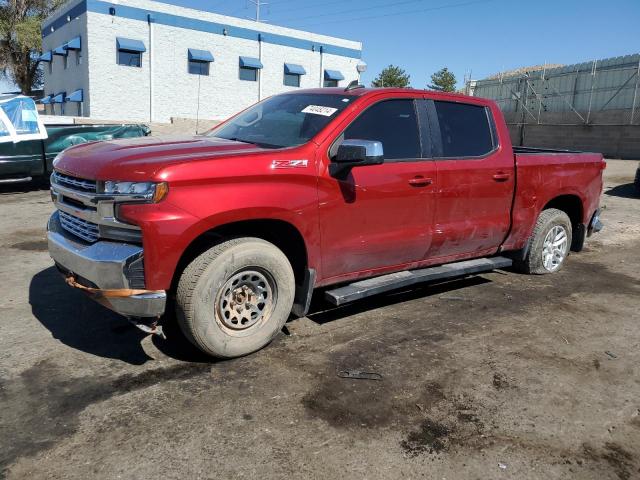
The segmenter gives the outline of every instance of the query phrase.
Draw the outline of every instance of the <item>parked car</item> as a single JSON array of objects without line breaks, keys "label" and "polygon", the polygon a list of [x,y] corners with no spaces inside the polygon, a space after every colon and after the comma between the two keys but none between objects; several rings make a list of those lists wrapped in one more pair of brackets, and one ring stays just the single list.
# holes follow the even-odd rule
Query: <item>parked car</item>
[{"label": "parked car", "polygon": [[637,194],[640,195],[640,166],[637,167],[634,183]]},{"label": "parked car", "polygon": [[558,272],[570,250],[580,251],[587,236],[601,228],[598,209],[605,163],[601,154],[512,147],[503,115],[495,102],[473,97],[407,89],[369,89],[351,86],[298,91],[268,98],[201,136],[182,138],[146,138],[101,142],[68,148],[55,159],[51,185],[56,211],[48,222],[49,252],[70,285],[86,290],[99,302],[128,317],[147,317],[150,327],[170,303],[186,336],[200,349],[216,357],[236,357],[262,348],[280,331],[290,315],[306,315],[314,288],[326,287],[325,298],[337,305],[424,281],[464,275],[515,265],[532,275]]},{"label": "parked car", "polygon": [[45,125],[47,138],[41,139],[24,140],[16,143],[0,143],[0,184],[46,179],[52,171],[52,163],[55,156],[70,146],[96,141],[145,136],[149,135],[150,131],[149,126],[142,124],[67,124],[63,125]]}]

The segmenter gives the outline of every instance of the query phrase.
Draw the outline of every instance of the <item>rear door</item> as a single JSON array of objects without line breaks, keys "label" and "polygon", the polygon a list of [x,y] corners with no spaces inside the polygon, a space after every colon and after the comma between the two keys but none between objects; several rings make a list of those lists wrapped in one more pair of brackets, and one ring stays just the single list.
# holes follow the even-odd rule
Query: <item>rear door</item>
[{"label": "rear door", "polygon": [[[355,273],[382,270],[422,260],[429,248],[431,221],[434,211],[431,199],[436,180],[434,162],[429,157],[429,138],[421,138],[419,123],[427,123],[426,115],[420,115],[418,106],[422,99],[399,95],[400,98],[378,100],[372,99],[362,107],[358,116],[345,122],[332,138],[329,145],[320,148],[319,203],[322,244],[322,280],[347,277]],[[328,174],[328,166],[337,145],[343,139],[377,140],[383,143],[384,164],[354,167],[346,179],[335,179]]]},{"label": "rear door", "polygon": [[490,108],[473,102],[430,100],[427,104],[438,182],[435,195],[436,205],[433,236],[428,256],[429,260],[437,258],[448,261],[463,257],[478,256],[494,253],[503,241],[510,227],[511,208],[515,181],[514,161],[511,148],[500,146],[495,124]]}]

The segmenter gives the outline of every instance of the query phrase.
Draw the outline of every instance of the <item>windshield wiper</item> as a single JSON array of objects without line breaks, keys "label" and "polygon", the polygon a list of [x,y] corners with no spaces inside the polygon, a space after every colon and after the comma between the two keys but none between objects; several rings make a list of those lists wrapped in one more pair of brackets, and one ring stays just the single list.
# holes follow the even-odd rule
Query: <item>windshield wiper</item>
[{"label": "windshield wiper", "polygon": [[249,144],[255,144],[255,142],[252,142],[245,140],[240,139],[236,137],[229,138],[221,137],[217,137],[219,138],[223,138],[232,141]]}]

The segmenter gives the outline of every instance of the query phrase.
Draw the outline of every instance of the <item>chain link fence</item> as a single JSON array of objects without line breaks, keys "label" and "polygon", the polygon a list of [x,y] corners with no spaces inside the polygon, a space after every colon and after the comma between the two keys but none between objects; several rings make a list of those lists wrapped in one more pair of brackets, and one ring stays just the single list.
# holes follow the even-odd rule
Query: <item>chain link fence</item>
[{"label": "chain link fence", "polygon": [[509,124],[570,125],[640,125],[640,54],[636,54],[559,67],[538,69],[515,75],[501,74],[488,79],[468,82],[467,90],[470,94],[495,100],[500,106]]}]

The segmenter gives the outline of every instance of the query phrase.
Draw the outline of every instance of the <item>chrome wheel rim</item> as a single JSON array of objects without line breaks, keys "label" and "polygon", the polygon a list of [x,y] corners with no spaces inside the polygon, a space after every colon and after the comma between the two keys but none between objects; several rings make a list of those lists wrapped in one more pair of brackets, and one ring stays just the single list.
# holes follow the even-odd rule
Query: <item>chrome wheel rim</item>
[{"label": "chrome wheel rim", "polygon": [[233,274],[218,292],[216,304],[216,316],[224,327],[235,332],[243,331],[263,323],[268,319],[274,305],[276,292],[275,283],[267,272],[254,269],[246,269]]},{"label": "chrome wheel rim", "polygon": [[560,267],[566,256],[568,248],[568,237],[566,229],[560,225],[556,225],[548,232],[543,243],[543,250],[542,255],[543,265],[546,270],[551,272],[556,271]]}]

